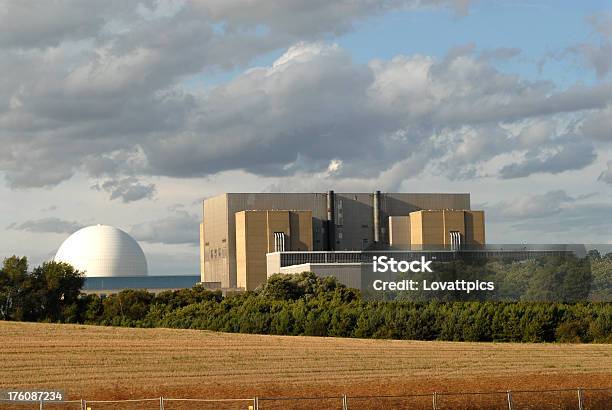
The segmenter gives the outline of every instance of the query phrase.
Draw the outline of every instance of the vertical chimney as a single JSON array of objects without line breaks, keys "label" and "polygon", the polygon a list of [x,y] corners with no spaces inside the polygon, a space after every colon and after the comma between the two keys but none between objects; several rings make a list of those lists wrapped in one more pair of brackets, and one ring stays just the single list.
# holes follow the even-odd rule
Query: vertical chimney
[{"label": "vertical chimney", "polygon": [[376,190],[373,197],[373,216],[374,238],[374,242],[379,243],[381,238],[380,237],[380,210],[381,192]]}]

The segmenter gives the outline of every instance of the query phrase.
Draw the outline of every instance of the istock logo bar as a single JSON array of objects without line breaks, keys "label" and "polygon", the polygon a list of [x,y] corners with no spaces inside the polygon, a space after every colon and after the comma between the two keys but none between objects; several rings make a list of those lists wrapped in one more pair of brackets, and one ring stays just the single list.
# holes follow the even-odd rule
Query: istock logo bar
[{"label": "istock logo bar", "polygon": [[420,260],[407,261],[405,260],[396,261],[393,257],[381,256],[373,256],[373,272],[385,273],[386,272],[400,273],[413,272],[415,273],[420,272],[433,272],[429,266],[432,262],[431,260],[427,260],[423,255]]}]

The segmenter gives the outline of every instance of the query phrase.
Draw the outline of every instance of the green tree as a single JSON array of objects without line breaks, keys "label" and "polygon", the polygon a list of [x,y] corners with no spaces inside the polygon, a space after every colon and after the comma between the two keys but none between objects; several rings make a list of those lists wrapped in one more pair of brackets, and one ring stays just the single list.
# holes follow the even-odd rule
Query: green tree
[{"label": "green tree", "polygon": [[598,259],[592,260],[591,264],[593,279],[589,300],[594,301],[608,302],[612,301],[612,258],[606,256]]},{"label": "green tree", "polygon": [[44,262],[41,266],[35,268],[25,281],[24,290],[24,320],[35,321],[62,322],[75,322],[78,318],[79,297],[84,283],[84,274],[66,262]]},{"label": "green tree", "polygon": [[121,326],[140,326],[149,311],[150,305],[155,295],[144,290],[140,290],[126,289],[114,295],[109,296],[103,300],[103,312],[100,319],[102,324],[106,325]]},{"label": "green tree", "polygon": [[24,292],[24,284],[27,278],[28,263],[26,257],[18,257],[14,255],[4,259],[2,267],[0,271],[0,320],[18,320],[22,318],[22,308]]}]

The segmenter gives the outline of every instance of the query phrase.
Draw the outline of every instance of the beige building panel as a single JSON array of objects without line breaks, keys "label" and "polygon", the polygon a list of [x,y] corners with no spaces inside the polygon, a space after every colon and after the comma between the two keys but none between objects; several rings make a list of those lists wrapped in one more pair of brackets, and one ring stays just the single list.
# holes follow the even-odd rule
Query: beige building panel
[{"label": "beige building panel", "polygon": [[[267,244],[266,253],[274,251],[274,232],[283,232],[286,240],[290,237],[291,232],[289,222],[289,212],[285,211],[264,211],[267,219]],[[289,246],[288,242],[285,246]]]},{"label": "beige building panel", "polygon": [[268,217],[267,212],[252,212],[245,211],[236,213],[236,246],[237,256],[236,260],[237,264],[237,287],[252,290],[260,283],[265,280],[265,262],[260,261],[261,255],[265,255],[268,251],[268,242],[267,238],[268,226]]},{"label": "beige building panel", "polygon": [[451,245],[450,231],[456,231],[461,233],[463,239],[465,236],[465,215],[464,211],[444,210],[442,213],[444,226],[443,235],[443,241],[441,244],[447,245]]},{"label": "beige building panel", "polygon": [[247,212],[248,217],[247,220],[247,266],[246,289],[253,290],[266,280],[265,254],[269,251],[269,239],[270,235],[268,233],[268,240],[266,240],[266,232],[269,232],[268,217],[267,213],[255,213]]},{"label": "beige building panel", "polygon": [[460,232],[463,239],[463,243],[471,245],[485,245],[485,234],[484,211],[457,210],[425,210],[410,213],[411,233],[412,245],[451,245],[450,232],[455,231]]},{"label": "beige building panel", "polygon": [[410,217],[411,237],[411,245],[423,245],[423,225],[422,214],[419,212],[413,212],[408,216]]},{"label": "beige building panel", "polygon": [[[268,267],[266,260],[266,254],[274,251],[274,234],[278,232],[284,233],[286,250],[312,250],[312,225],[310,221],[311,211],[287,211],[278,210],[274,211],[243,211],[235,213],[237,287],[252,290],[264,283],[267,277]],[[299,249],[290,248],[293,242],[299,245]],[[295,226],[290,223],[293,219]]]},{"label": "beige building panel", "polygon": [[294,211],[290,212],[290,227],[291,231],[290,244],[290,249],[293,251],[302,251],[313,250],[313,239],[312,216],[312,211],[307,210],[305,211]]},{"label": "beige building panel", "polygon": [[422,220],[422,236],[423,240],[422,244],[427,245],[441,245],[445,244],[444,223],[444,211],[423,211],[420,212]]},{"label": "beige building panel", "polygon": [[395,247],[406,248],[410,246],[411,242],[410,215],[405,216],[389,216],[389,241],[391,246]]},{"label": "beige building panel", "polygon": [[[204,227],[203,237],[205,242],[203,247],[204,255],[204,270],[201,275],[204,282],[220,282],[222,287],[235,287],[235,276],[230,275],[230,266],[229,261],[235,258],[235,248],[230,246],[228,224],[227,201],[227,194],[223,194],[206,200],[203,205]],[[232,220],[235,218],[232,213]]]},{"label": "beige building panel", "polygon": [[485,245],[485,220],[484,211],[465,211],[466,227],[466,233],[467,243],[474,245]]},{"label": "beige building panel", "polygon": [[200,223],[200,273],[201,275],[200,280],[201,282],[205,282],[205,276],[204,274],[205,270],[205,261],[204,257],[205,253],[205,245],[204,226],[204,222]]},{"label": "beige building panel", "polygon": [[237,287],[246,288],[247,278],[247,240],[246,236],[247,228],[247,214],[244,212],[235,213],[235,220],[236,238],[238,238],[236,242],[236,253],[237,275]]}]

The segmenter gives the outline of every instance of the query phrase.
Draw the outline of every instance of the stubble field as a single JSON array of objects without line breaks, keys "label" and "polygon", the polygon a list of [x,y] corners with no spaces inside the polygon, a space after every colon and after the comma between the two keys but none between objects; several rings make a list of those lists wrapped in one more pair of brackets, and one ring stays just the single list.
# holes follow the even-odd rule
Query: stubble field
[{"label": "stubble field", "polygon": [[[163,397],[186,398],[231,398],[295,396],[349,396],[349,408],[432,408],[432,392],[461,392],[612,387],[612,345],[455,343],[250,335],[174,329],[136,329],[70,325],[0,322],[0,388],[43,388],[63,389],[70,398],[95,400]],[[515,408],[577,408],[576,394],[551,392],[538,394],[514,393]],[[505,394],[463,396],[438,396],[437,408],[508,408]],[[259,408],[341,408],[339,399],[303,401],[262,401]],[[612,405],[612,391],[585,393],[587,408],[605,408]],[[187,408],[222,408],[218,403],[167,403],[164,409]],[[100,403],[91,408],[159,408],[159,403],[145,402],[121,406]],[[409,399],[385,399],[357,398],[353,396],[428,394],[424,397]],[[248,403],[225,403],[226,408],[247,408]]]}]

